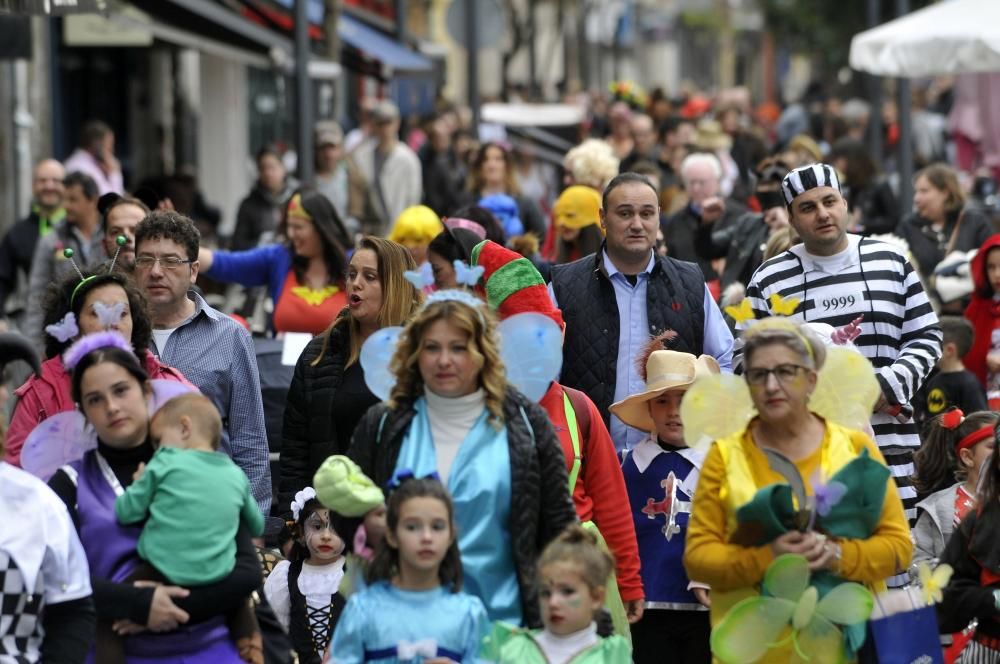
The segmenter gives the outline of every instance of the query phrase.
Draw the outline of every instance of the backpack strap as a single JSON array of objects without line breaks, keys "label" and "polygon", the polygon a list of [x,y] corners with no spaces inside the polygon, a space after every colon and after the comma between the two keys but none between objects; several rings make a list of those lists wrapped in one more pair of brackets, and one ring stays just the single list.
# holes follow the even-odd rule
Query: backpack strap
[{"label": "backpack strap", "polygon": [[563,386],[563,399],[564,411],[572,443],[574,456],[573,462],[569,475],[569,491],[572,496],[583,464],[581,438],[589,440],[591,423],[589,407],[583,394],[577,390]]}]

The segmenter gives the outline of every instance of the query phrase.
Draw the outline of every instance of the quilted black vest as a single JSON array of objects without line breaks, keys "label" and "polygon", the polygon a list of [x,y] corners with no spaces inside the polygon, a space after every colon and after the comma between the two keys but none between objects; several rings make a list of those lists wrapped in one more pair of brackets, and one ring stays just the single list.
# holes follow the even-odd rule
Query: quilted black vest
[{"label": "quilted black vest", "polygon": [[[559,383],[585,392],[596,404],[605,422],[609,422],[609,408],[614,399],[620,327],[619,315],[614,288],[603,266],[603,251],[564,265],[554,266],[552,270],[552,285],[566,324],[563,366]],[[705,313],[703,308],[705,287],[704,277],[698,265],[660,256],[654,264],[647,287],[647,314],[650,338],[666,330],[673,330],[678,333],[670,349],[700,355],[703,351]]]}]

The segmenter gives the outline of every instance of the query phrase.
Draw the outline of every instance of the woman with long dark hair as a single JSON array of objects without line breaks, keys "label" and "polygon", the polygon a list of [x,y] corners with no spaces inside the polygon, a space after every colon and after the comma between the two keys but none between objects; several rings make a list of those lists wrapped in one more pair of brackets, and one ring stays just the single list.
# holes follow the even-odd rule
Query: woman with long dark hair
[{"label": "woman with long dark hair", "polygon": [[537,202],[521,194],[510,151],[498,143],[488,142],[482,145],[474,157],[469,178],[467,203],[481,202],[497,195],[510,197],[516,205],[516,214],[523,226],[523,233],[533,233],[539,239],[544,238],[547,226],[544,216]]},{"label": "woman with long dark hair", "polygon": [[304,187],[295,192],[289,200],[279,232],[286,242],[236,252],[199,250],[199,262],[203,274],[218,281],[239,283],[247,288],[266,285],[274,305],[271,326],[275,332],[307,332],[315,335],[322,332],[347,303],[344,277],[347,267],[347,249],[350,245],[349,236],[333,204],[322,194],[312,188]]}]

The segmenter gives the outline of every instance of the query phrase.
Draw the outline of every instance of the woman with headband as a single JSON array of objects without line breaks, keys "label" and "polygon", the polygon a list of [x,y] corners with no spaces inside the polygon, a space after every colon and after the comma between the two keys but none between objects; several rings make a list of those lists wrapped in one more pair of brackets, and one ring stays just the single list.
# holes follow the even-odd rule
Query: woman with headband
[{"label": "woman with headband", "polygon": [[7,436],[6,462],[20,466],[20,452],[28,435],[43,420],[57,413],[75,409],[71,394],[71,375],[63,366],[62,354],[74,341],[86,334],[108,329],[116,330],[130,342],[141,365],[152,379],[164,379],[188,383],[180,371],[162,364],[148,348],[151,341],[151,326],[145,297],[124,272],[102,267],[92,270],[74,271],[58,284],[50,286],[42,306],[45,312],[45,357],[40,374],[32,376],[14,392],[17,399]]},{"label": "woman with headband", "polygon": [[266,285],[274,307],[270,326],[276,332],[302,332],[318,335],[326,329],[347,304],[348,295],[345,280],[348,264],[349,236],[333,204],[322,194],[312,188],[301,188],[290,198],[277,233],[286,241],[240,251],[212,251],[204,248],[199,251],[199,263],[203,274],[217,281],[240,284],[248,288]]}]

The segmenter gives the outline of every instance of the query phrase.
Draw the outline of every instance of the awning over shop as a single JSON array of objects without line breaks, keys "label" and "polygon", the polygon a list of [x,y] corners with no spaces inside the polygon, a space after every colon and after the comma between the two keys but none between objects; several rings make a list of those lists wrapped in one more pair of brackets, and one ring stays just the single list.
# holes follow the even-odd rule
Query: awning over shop
[{"label": "awning over shop", "polygon": [[395,73],[429,73],[433,71],[433,63],[427,58],[388,36],[343,12],[338,19],[338,33],[341,40],[354,49],[379,62],[390,71],[386,72],[387,77]]},{"label": "awning over shop", "polygon": [[[290,71],[294,66],[294,45],[291,39],[276,31],[258,24],[212,0],[132,0],[132,4],[147,13],[151,19],[147,27],[157,38],[186,47],[244,62],[259,67],[277,67]],[[335,78],[340,75],[340,65],[329,59],[313,55],[309,64],[310,75],[314,78]],[[134,23],[134,18],[118,17],[119,20],[128,20]]]}]

